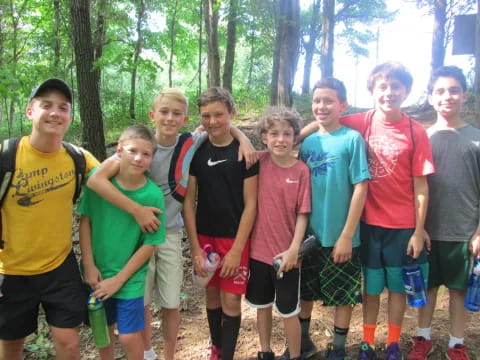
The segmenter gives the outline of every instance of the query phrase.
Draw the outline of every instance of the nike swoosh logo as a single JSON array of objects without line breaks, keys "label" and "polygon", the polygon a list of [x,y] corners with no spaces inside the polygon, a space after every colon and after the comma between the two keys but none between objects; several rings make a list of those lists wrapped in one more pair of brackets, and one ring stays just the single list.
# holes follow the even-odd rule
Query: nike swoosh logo
[{"label": "nike swoosh logo", "polygon": [[215,161],[213,161],[209,158],[207,162],[207,165],[210,166],[214,166],[220,163],[226,162],[228,159],[221,160]]},{"label": "nike swoosh logo", "polygon": [[299,180],[294,180],[293,178],[293,180],[289,178],[287,178],[286,181],[288,183],[299,183]]}]

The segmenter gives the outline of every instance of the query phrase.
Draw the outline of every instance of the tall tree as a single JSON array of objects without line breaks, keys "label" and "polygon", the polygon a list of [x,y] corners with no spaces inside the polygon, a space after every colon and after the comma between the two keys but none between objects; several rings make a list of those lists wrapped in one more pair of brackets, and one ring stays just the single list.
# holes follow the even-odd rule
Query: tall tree
[{"label": "tall tree", "polygon": [[293,95],[292,90],[299,53],[300,37],[300,9],[299,0],[280,0],[278,3],[278,12],[275,43],[274,60],[272,71],[272,77],[270,101],[270,105],[280,105],[291,106],[293,103]]},{"label": "tall tree", "polygon": [[444,65],[446,49],[452,38],[453,28],[453,23],[455,15],[462,14],[472,9],[475,2],[474,0],[465,0],[461,1],[457,0],[416,0],[417,7],[421,9],[426,9],[428,14],[433,14],[432,51],[431,52],[431,64],[430,75],[437,68]]},{"label": "tall tree", "polygon": [[314,0],[311,9],[310,21],[308,27],[308,41],[302,39],[305,52],[305,56],[304,71],[302,87],[302,94],[308,94],[310,91],[310,84],[311,70],[313,61],[313,57],[315,53],[316,47],[317,35],[320,31],[320,10],[321,0]]},{"label": "tall tree", "polygon": [[99,92],[99,82],[98,73],[93,70],[93,49],[90,18],[90,0],[69,0],[70,9],[72,40],[74,46],[77,74],[78,96],[80,107],[80,114],[82,121],[82,138],[83,146],[89,150],[100,160],[106,159],[106,155],[102,113]]},{"label": "tall tree", "polygon": [[143,32],[143,25],[145,14],[145,5],[144,0],[137,0],[136,6],[137,14],[137,24],[136,26],[137,38],[134,51],[132,63],[131,77],[130,98],[129,114],[132,121],[135,121],[136,117],[135,112],[136,86],[138,66],[141,50],[142,52]]},{"label": "tall tree", "polygon": [[[396,13],[387,11],[385,0],[368,0],[363,1],[341,0],[324,0],[322,12],[321,51],[320,66],[322,76],[332,76],[334,72],[334,43],[339,40],[343,40],[355,56],[369,54],[364,45],[375,38],[371,30],[366,27],[376,21],[391,21]],[[344,30],[339,31],[339,28]]]},{"label": "tall tree", "polygon": [[322,23],[321,42],[321,46],[320,53],[321,51],[320,68],[322,77],[329,77],[333,76],[333,58],[334,44],[335,22],[335,0],[323,0]]},{"label": "tall tree", "polygon": [[431,69],[431,73],[437,68],[444,64],[446,44],[445,45],[446,38],[445,34],[446,28],[447,4],[447,0],[433,0],[434,14],[434,21],[432,39],[432,48]]},{"label": "tall tree", "polygon": [[54,10],[54,46],[53,44],[54,52],[54,59],[53,66],[56,76],[63,78],[63,74],[60,73],[60,63],[61,51],[60,53],[61,44],[60,29],[61,19],[60,12],[61,14],[60,5],[60,0],[53,0]]},{"label": "tall tree", "polygon": [[223,75],[222,83],[224,88],[232,92],[232,83],[234,62],[235,56],[236,38],[237,18],[237,14],[238,0],[230,0],[228,20],[227,31],[227,42]]},{"label": "tall tree", "polygon": [[202,37],[203,27],[202,25],[203,21],[203,15],[202,4],[203,0],[200,0],[199,13],[199,23],[198,28],[199,26],[198,47],[198,86],[197,97],[201,94],[202,90],[202,46],[203,42],[202,41],[203,35]]},{"label": "tall tree", "polygon": [[218,40],[219,1],[217,0],[203,0],[203,7],[205,23],[205,27],[207,40],[207,66],[208,70],[207,75],[207,79],[208,87],[221,86],[220,77],[220,58]]},{"label": "tall tree", "polygon": [[[106,38],[106,32],[107,28],[106,19],[106,0],[97,0],[96,5],[96,20],[93,40],[94,44],[94,61],[96,62],[102,58],[103,52],[103,48],[105,44]],[[98,65],[97,69],[100,73],[100,68]],[[99,78],[101,78],[99,73]]]},{"label": "tall tree", "polygon": [[476,27],[475,48],[475,83],[474,85],[475,101],[476,126],[480,127],[480,34],[480,1],[477,1]]},{"label": "tall tree", "polygon": [[168,72],[169,76],[169,86],[173,88],[173,81],[172,77],[173,73],[173,59],[175,51],[175,37],[176,39],[175,27],[177,19],[178,1],[179,0],[175,0],[174,7],[169,26],[170,32],[170,47],[169,68]]}]

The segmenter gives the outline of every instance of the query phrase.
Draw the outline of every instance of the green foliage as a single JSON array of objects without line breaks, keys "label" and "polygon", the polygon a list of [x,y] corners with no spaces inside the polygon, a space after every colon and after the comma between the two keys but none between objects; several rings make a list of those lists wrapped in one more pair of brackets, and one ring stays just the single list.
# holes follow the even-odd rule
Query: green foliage
[{"label": "green foliage", "polygon": [[337,0],[336,25],[337,23],[337,41],[344,43],[353,55],[357,57],[360,56],[368,57],[369,53],[366,46],[372,41],[376,40],[376,36],[372,29],[372,25],[378,25],[382,23],[393,21],[397,12],[392,12],[387,10],[386,0],[365,0],[361,1],[341,0]]},{"label": "green foliage", "polygon": [[48,326],[45,319],[45,315],[39,315],[38,329],[36,333],[28,338],[24,346],[26,350],[30,352],[35,353],[37,359],[52,359],[54,356],[54,346],[50,338],[50,332]]},{"label": "green foliage", "polygon": [[[54,1],[32,0],[11,0],[11,8],[5,0],[0,0],[0,138],[28,133],[32,127],[23,114],[32,88],[45,79],[54,76],[63,78],[73,87],[77,99],[75,62],[70,36],[70,18],[68,1],[60,1],[60,21],[56,23]],[[146,12],[143,35],[143,51],[138,62],[135,106],[137,122],[150,124],[148,117],[152,100],[157,92],[168,85],[169,56],[173,54],[173,86],[185,92],[190,102],[190,121],[187,129],[194,128],[198,122],[195,101],[199,94],[206,89],[206,57],[205,28],[201,14],[201,0],[179,1],[175,16],[174,49],[171,48],[171,33],[175,7],[175,0],[145,0]],[[131,124],[129,113],[130,84],[136,38],[136,2],[123,0],[112,2],[104,0],[91,0],[91,14],[92,32],[96,31],[101,9],[105,20],[105,38],[102,57],[94,63],[101,72],[100,92],[107,142],[115,141],[119,131]],[[245,116],[258,114],[268,104],[272,69],[275,32],[275,0],[238,0],[237,37],[233,82],[233,92],[239,114]],[[377,24],[392,20],[396,14],[388,11],[385,0],[336,0],[336,42],[346,44],[353,56],[369,56],[365,46],[375,39]],[[218,0],[220,58],[224,59],[226,42],[226,30],[230,1]],[[67,136],[70,141],[81,144],[82,130],[77,100],[74,106],[74,121]],[[302,34],[307,34],[312,11],[310,0],[301,14]],[[309,99],[295,95],[295,104],[306,118],[310,112]],[[60,43],[60,53],[55,62],[55,43]],[[474,0],[463,1],[463,9],[471,7]],[[202,41],[199,45],[200,25],[202,29]],[[425,8],[430,5],[431,1],[422,2]],[[202,65],[199,70],[199,56]]]}]

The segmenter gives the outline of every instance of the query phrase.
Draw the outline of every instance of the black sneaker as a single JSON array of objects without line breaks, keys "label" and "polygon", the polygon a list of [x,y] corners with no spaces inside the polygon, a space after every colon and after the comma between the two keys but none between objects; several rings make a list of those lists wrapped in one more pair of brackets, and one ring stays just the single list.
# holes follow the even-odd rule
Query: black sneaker
[{"label": "black sneaker", "polygon": [[307,359],[311,357],[317,353],[318,351],[316,346],[313,342],[309,336],[308,338],[304,339],[302,339],[301,346],[301,355],[303,359]]},{"label": "black sneaker", "polygon": [[257,360],[275,360],[275,355],[274,353],[270,351],[271,352],[258,352],[257,356]]},{"label": "black sneaker", "polygon": [[277,360],[290,360],[290,355],[288,347],[287,347],[283,354],[278,357]]},{"label": "black sneaker", "polygon": [[327,346],[327,350],[325,356],[325,360],[345,360],[346,358],[346,353],[344,348],[336,348],[333,343],[329,343]]}]

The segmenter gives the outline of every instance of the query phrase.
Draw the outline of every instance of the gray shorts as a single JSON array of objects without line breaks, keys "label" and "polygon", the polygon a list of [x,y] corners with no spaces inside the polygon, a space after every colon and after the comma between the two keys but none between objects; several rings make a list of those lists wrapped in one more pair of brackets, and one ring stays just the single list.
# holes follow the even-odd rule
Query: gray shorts
[{"label": "gray shorts", "polygon": [[179,231],[167,232],[165,243],[156,246],[155,251],[150,260],[146,280],[144,298],[145,305],[151,304],[152,300],[160,307],[170,309],[175,309],[179,307],[180,303],[180,295],[183,282],[183,267],[182,244],[183,233],[180,229]]}]

